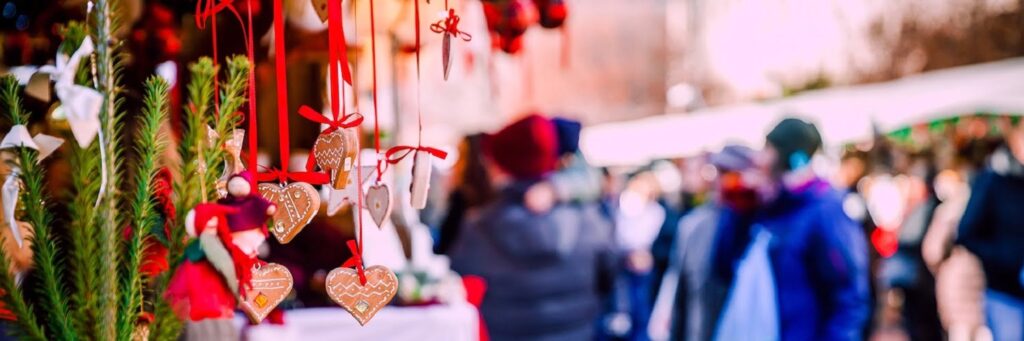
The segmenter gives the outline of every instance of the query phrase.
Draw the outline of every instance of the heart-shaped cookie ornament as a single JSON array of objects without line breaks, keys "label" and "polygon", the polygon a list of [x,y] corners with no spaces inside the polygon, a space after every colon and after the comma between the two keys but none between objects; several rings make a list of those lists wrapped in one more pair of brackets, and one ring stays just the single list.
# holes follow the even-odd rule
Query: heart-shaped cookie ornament
[{"label": "heart-shaped cookie ornament", "polygon": [[362,325],[366,325],[374,315],[390,302],[397,292],[398,288],[398,279],[387,267],[376,265],[366,268],[364,272],[367,280],[365,285],[361,285],[358,273],[356,269],[344,267],[335,269],[330,272],[326,280],[326,286],[328,294],[334,301],[346,310]]},{"label": "heart-shaped cookie ornament", "polygon": [[339,190],[346,188],[349,173],[352,169],[355,158],[359,150],[358,137],[354,131],[350,129],[338,129],[328,133],[319,135],[314,145],[313,152],[318,167],[322,170],[330,175],[331,183],[332,187]]},{"label": "heart-shaped cookie ornament", "polygon": [[390,210],[391,201],[391,197],[389,189],[387,185],[382,183],[378,183],[368,188],[365,195],[365,201],[372,220],[374,221],[378,228],[382,228],[382,225]]},{"label": "heart-shaped cookie ornament", "polygon": [[258,189],[260,194],[269,201],[273,202],[278,207],[273,217],[271,232],[282,244],[288,243],[311,221],[318,211],[320,206],[320,196],[316,189],[308,183],[294,182],[284,186],[266,183],[259,184]]},{"label": "heart-shaped cookie ornament", "polygon": [[252,276],[251,280],[252,288],[246,292],[246,299],[240,303],[241,310],[247,315],[252,322],[258,324],[278,305],[289,295],[293,287],[293,278],[288,269],[281,265],[274,263],[268,263],[252,271]]}]

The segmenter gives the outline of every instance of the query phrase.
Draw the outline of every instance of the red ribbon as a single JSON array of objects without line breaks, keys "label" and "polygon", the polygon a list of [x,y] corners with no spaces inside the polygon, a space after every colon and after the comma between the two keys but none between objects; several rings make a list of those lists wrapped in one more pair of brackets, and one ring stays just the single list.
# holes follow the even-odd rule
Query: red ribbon
[{"label": "red ribbon", "polygon": [[354,267],[357,271],[361,284],[361,285],[365,285],[367,280],[366,279],[364,267],[360,248],[357,244],[355,240],[348,240],[347,245],[352,254],[352,256],[341,265],[344,267]]},{"label": "red ribbon", "polygon": [[432,24],[430,28],[433,32],[449,34],[469,42],[473,37],[468,33],[459,30],[458,25],[462,18],[455,14],[455,9],[449,9],[448,17],[445,19]]},{"label": "red ribbon", "polygon": [[408,156],[418,151],[424,151],[431,155],[440,159],[446,159],[448,153],[442,150],[436,148],[420,146],[417,147],[400,145],[391,148],[386,152],[385,157],[386,161],[390,164],[396,164]]},{"label": "red ribbon", "polygon": [[357,113],[350,114],[338,119],[331,119],[326,117],[320,113],[307,106],[301,106],[298,113],[305,118],[318,123],[328,125],[328,128],[321,132],[321,134],[328,134],[340,129],[357,127],[361,125],[364,119],[362,115]]},{"label": "red ribbon", "polygon": [[327,174],[315,172],[286,172],[279,169],[265,169],[265,171],[257,174],[256,179],[257,182],[271,182],[276,181],[283,184],[289,180],[309,183],[313,185],[320,185],[330,183],[329,175]]}]

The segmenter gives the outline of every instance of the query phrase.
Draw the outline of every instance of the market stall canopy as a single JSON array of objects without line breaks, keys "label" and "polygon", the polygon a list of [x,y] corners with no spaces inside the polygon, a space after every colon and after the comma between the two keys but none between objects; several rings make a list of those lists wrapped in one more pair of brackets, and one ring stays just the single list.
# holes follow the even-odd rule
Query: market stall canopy
[{"label": "market stall canopy", "polygon": [[815,122],[822,134],[826,148],[834,148],[846,143],[861,141],[871,138],[874,130],[888,132],[912,125],[965,114],[986,113],[1018,115],[1024,112],[1024,57],[1001,61],[933,71],[888,82],[813,91],[784,99],[703,109],[685,114],[670,114],[631,121],[605,124],[589,127],[583,131],[581,147],[588,159],[595,165],[639,165],[655,159],[690,156],[706,151],[715,151],[728,143],[737,143],[759,148],[763,143],[763,137],[777,121],[786,116],[800,117]]}]

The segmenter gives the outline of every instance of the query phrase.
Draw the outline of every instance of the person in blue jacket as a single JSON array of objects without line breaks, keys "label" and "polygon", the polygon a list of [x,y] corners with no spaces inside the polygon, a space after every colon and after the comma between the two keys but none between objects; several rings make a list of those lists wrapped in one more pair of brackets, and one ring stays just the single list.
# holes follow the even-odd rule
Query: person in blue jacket
[{"label": "person in blue jacket", "polygon": [[[813,125],[797,119],[782,120],[768,135],[762,163],[764,178],[759,192],[765,204],[754,213],[742,215],[727,209],[721,215],[713,256],[714,275],[729,283],[735,276],[737,266],[751,242],[751,235],[762,228],[771,234],[768,250],[774,281],[778,314],[778,337],[782,340],[861,340],[864,327],[870,318],[866,242],[858,226],[845,214],[842,204],[842,195],[814,173],[809,165],[810,158],[821,146],[821,137]],[[751,311],[750,321],[755,321],[759,318]]]}]

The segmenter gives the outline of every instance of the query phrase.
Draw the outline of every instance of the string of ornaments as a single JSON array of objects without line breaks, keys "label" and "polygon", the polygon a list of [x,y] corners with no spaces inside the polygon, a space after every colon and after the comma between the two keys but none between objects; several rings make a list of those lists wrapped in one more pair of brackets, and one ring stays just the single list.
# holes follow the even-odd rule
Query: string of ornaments
[{"label": "string of ornaments", "polygon": [[[365,267],[362,210],[366,209],[376,226],[381,229],[392,208],[392,193],[382,178],[387,169],[411,156],[413,164],[409,198],[413,209],[423,209],[426,204],[432,158],[446,159],[448,153],[422,144],[423,116],[420,107],[420,0],[413,0],[416,64],[417,142],[415,146],[399,145],[382,152],[378,105],[375,1],[369,0],[371,34],[374,120],[374,166],[362,166],[360,154],[360,128],[364,119],[359,113],[349,113],[342,84],[353,85],[352,73],[348,65],[341,0],[310,0],[320,19],[328,25],[330,116],[303,105],[297,114],[325,127],[316,139],[304,171],[289,172],[290,149],[285,40],[282,1],[273,1],[273,24],[279,142],[281,169],[270,169],[257,165],[257,129],[254,46],[252,32],[253,0],[245,0],[245,19],[235,5],[235,0],[198,0],[196,7],[196,28],[211,28],[214,66],[218,62],[216,16],[225,12],[236,18],[244,37],[249,66],[247,129],[235,129],[222,145],[199,143],[199,156],[204,148],[221,148],[225,153],[225,172],[217,181],[217,201],[209,202],[203,187],[202,202],[188,212],[185,225],[191,239],[182,265],[173,276],[166,294],[169,298],[187,301],[191,321],[228,317],[235,306],[241,309],[254,324],[263,321],[289,294],[295,285],[287,267],[257,259],[257,248],[267,239],[266,221],[272,222],[269,232],[282,244],[290,243],[317,214],[321,206],[320,196],[314,185],[323,185],[329,194],[326,213],[333,217],[347,202],[352,208],[358,230],[357,239],[346,242],[353,256],[328,274],[325,285],[329,296],[364,326],[396,295],[399,283],[393,271],[381,265]],[[85,148],[98,136],[101,140],[99,114],[102,97],[94,89],[73,84],[74,71],[83,57],[92,55],[93,44],[88,36],[74,55],[58,55],[56,65],[15,72],[23,86],[36,72],[49,74],[76,141]],[[540,25],[546,28],[563,27],[566,14],[563,0],[490,0],[483,3],[494,46],[512,54],[520,50],[523,32],[534,21],[530,13],[538,12]],[[452,67],[451,46],[453,40],[471,41],[472,36],[458,28],[461,19],[445,0],[446,17],[428,26],[431,31],[442,35],[442,64],[445,81]],[[0,142],[0,149],[30,148],[38,151],[37,161],[43,159],[64,141],[47,135],[30,136],[25,125],[16,125]],[[3,216],[20,248],[23,238],[13,216],[22,184],[16,164],[2,187]],[[218,81],[214,76],[215,115],[235,115],[217,109]],[[207,136],[211,142],[220,140],[211,127]],[[246,162],[242,162],[242,149],[248,135]],[[245,168],[246,164],[263,171],[255,173]]]},{"label": "string of ornaments", "polygon": [[[348,112],[342,83],[352,86],[352,76],[346,58],[341,0],[311,0],[320,18],[328,27],[330,115],[320,113],[307,106],[300,107],[299,115],[324,126],[315,142],[304,172],[289,172],[290,148],[288,119],[286,57],[282,1],[274,1],[273,24],[279,142],[280,170],[256,165],[257,125],[255,110],[255,73],[250,71],[247,163],[262,171],[255,174],[245,170],[241,154],[246,130],[237,129],[223,146],[210,146],[226,151],[227,172],[219,180],[217,193],[222,197],[214,203],[202,202],[191,211],[186,221],[194,250],[201,250],[201,255],[186,255],[184,270],[214,268],[227,285],[216,290],[193,290],[198,283],[181,283],[195,278],[176,274],[172,284],[168,295],[185,297],[191,302],[218,301],[214,294],[238,299],[238,306],[255,323],[261,322],[287,297],[293,286],[292,276],[286,267],[257,259],[255,249],[269,234],[261,228],[269,218],[271,222],[270,234],[283,244],[289,243],[315,217],[321,206],[319,193],[313,185],[323,185],[328,193],[327,215],[335,215],[345,203],[352,205],[359,236],[346,244],[353,256],[328,274],[326,282],[327,294],[363,326],[392,300],[398,290],[398,279],[391,270],[379,265],[366,267],[362,255],[364,250],[362,210],[366,208],[377,227],[381,229],[392,207],[392,195],[382,176],[389,167],[412,155],[413,167],[410,193],[411,207],[418,209],[425,207],[432,158],[446,158],[445,151],[422,145],[422,113],[417,107],[418,137],[416,146],[396,146],[381,153],[378,111],[376,36],[371,37],[374,105],[374,147],[377,158],[375,166],[363,166],[359,157],[361,114]],[[210,18],[216,60],[216,14],[225,11],[234,15],[241,24],[251,65],[255,65],[251,32],[252,25],[251,0],[247,0],[247,20],[243,20],[232,0],[200,1],[197,5],[197,27],[202,29]],[[468,41],[472,36],[458,29],[459,17],[449,8],[447,19],[430,26],[433,31],[444,35],[444,67],[446,79],[451,67],[450,40],[455,37]],[[211,312],[222,307],[192,304],[190,316],[194,321],[223,317]],[[414,1],[416,46],[420,46],[420,3]],[[416,50],[417,106],[419,102],[420,57]],[[371,31],[376,29],[374,3],[370,0]],[[362,185],[371,182],[366,191]]]}]

